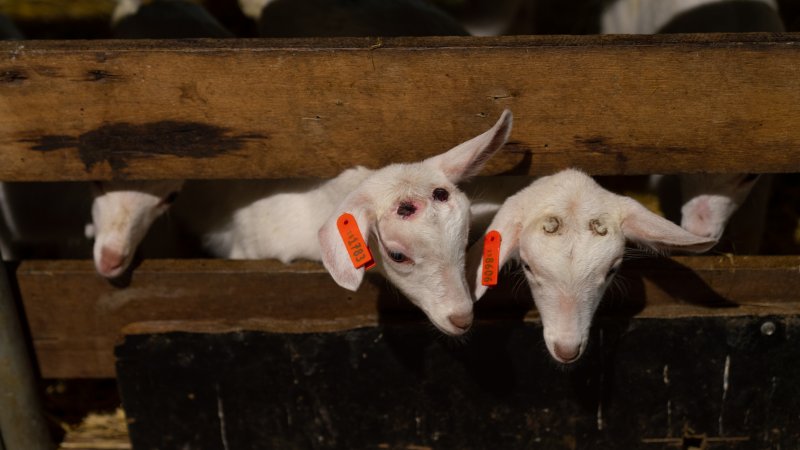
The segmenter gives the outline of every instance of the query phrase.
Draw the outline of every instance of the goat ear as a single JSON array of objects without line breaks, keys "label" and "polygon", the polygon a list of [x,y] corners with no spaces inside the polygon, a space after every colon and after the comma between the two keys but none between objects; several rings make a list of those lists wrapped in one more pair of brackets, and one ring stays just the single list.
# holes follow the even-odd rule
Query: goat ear
[{"label": "goat ear", "polygon": [[368,242],[375,222],[371,202],[369,198],[358,191],[354,191],[343,201],[332,216],[323,224],[318,233],[322,262],[337,284],[351,291],[356,291],[360,285],[363,279],[365,268],[355,268],[351,260],[337,226],[337,219],[346,212],[354,216],[357,225],[365,241]]},{"label": "goat ear", "polygon": [[694,252],[698,253],[706,251],[717,243],[716,239],[698,236],[685,230],[679,226],[658,215],[653,213],[636,201],[627,197],[619,197],[622,204],[622,222],[621,226],[623,234],[630,240],[653,249],[662,251],[677,250]]},{"label": "goat ear", "polygon": [[425,163],[434,165],[444,172],[448,179],[454,183],[478,174],[491,156],[501,149],[507,140],[512,127],[513,117],[510,110],[504,110],[496,124],[490,129],[482,134],[462,143],[448,151],[442,154],[426,159]]},{"label": "goat ear", "polygon": [[[500,209],[487,229],[486,233],[493,230],[500,233],[501,239],[498,268],[501,269],[517,251],[519,247],[519,239],[521,231],[521,223],[519,219],[517,201],[515,197],[510,197]],[[489,288],[481,284],[483,267],[482,263],[484,240],[482,236],[469,250],[467,266],[467,276],[471,291],[474,295],[474,301],[479,300]]]}]

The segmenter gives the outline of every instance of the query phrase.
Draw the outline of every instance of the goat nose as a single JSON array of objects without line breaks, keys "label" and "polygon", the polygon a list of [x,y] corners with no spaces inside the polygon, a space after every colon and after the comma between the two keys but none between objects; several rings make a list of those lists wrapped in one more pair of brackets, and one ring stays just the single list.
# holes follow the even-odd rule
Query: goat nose
[{"label": "goat nose", "polygon": [[557,357],[565,363],[569,363],[574,361],[578,358],[580,351],[580,345],[571,346],[554,343],[554,351]]},{"label": "goat nose", "polygon": [[119,252],[111,249],[107,247],[102,247],[101,251],[100,264],[100,268],[102,272],[107,273],[115,270],[120,268],[123,265],[125,257]]},{"label": "goat nose", "polygon": [[461,330],[465,331],[469,329],[472,324],[473,316],[472,312],[464,314],[452,314],[448,316],[448,321],[455,327]]},{"label": "goat nose", "polygon": [[692,208],[684,208],[683,212],[683,218],[681,224],[684,229],[698,236],[705,237],[713,237],[715,231],[712,220],[712,211],[706,199],[701,198],[693,200]]},{"label": "goat nose", "polygon": [[705,219],[699,218],[692,221],[688,221],[684,222],[683,227],[687,231],[697,236],[707,238],[715,238],[716,230],[708,223],[704,222]]}]

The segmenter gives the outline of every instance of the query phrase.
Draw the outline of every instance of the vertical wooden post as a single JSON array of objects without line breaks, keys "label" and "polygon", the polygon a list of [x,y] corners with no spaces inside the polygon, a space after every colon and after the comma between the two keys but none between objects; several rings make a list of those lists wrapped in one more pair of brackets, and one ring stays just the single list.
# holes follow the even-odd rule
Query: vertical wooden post
[{"label": "vertical wooden post", "polygon": [[34,376],[17,311],[10,287],[5,263],[0,259],[0,434],[7,450],[45,450],[55,448],[45,423],[38,394],[35,387]]}]

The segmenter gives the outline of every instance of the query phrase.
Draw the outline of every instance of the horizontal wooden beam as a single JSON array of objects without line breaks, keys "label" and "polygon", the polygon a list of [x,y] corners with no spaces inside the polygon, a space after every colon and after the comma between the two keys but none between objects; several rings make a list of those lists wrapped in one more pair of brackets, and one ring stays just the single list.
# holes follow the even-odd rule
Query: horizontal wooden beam
[{"label": "horizontal wooden beam", "polygon": [[485,173],[544,174],[572,165],[594,174],[630,174],[696,172],[796,172],[800,167],[800,43],[797,34],[744,34],[736,35],[602,36],[546,36],[542,37],[261,40],[119,41],[34,41],[0,42],[0,180],[41,180],[328,177],[356,164],[377,168],[393,162],[418,160],[439,153],[488,128],[506,107],[515,112],[515,126],[506,151],[492,160]]},{"label": "horizontal wooden beam", "polygon": [[[122,333],[131,334],[182,331],[218,332],[253,330],[288,333],[329,332],[401,321],[426,322],[423,316],[379,275],[369,275],[357,293],[338,288],[321,265],[312,263],[284,265],[276,261],[148,260],[136,269],[128,287],[116,287],[95,274],[91,261],[24,261],[17,270],[18,283],[42,374],[46,377],[114,377],[113,347]],[[623,289],[612,289],[603,304],[600,315],[651,318],[798,314],[800,310],[800,256],[771,257],[759,256],[705,256],[641,259],[627,262],[619,275]],[[526,287],[514,288],[518,280],[508,272],[499,286],[477,304],[476,319],[480,322],[538,320]]]}]

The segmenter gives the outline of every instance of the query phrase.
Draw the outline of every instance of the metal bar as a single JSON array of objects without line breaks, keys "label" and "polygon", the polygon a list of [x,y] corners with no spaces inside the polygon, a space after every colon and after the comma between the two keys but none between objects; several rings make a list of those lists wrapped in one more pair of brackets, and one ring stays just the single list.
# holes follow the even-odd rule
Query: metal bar
[{"label": "metal bar", "polygon": [[10,450],[44,450],[54,448],[52,439],[47,428],[35,384],[35,380],[17,310],[9,283],[5,263],[0,260],[0,433],[5,446]]}]

